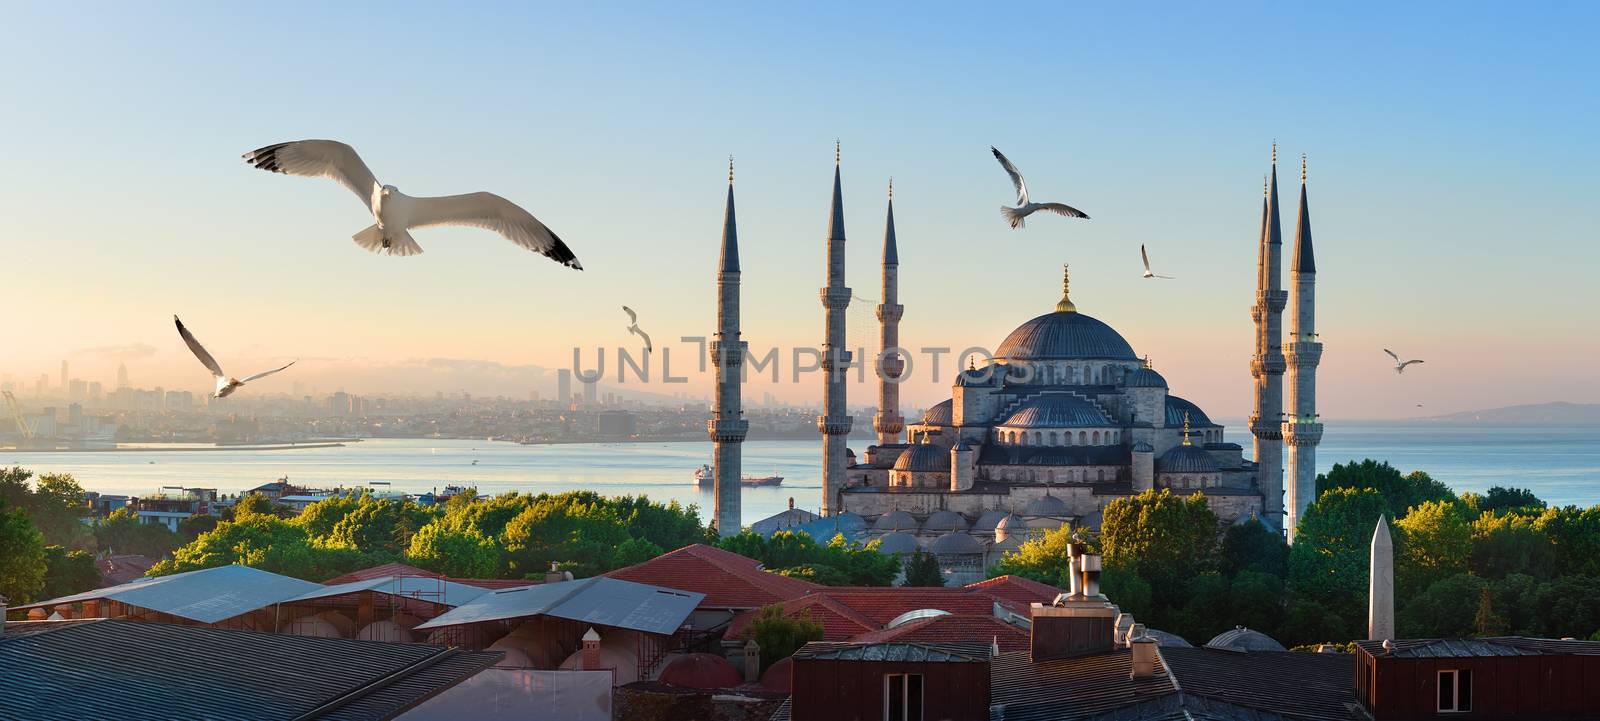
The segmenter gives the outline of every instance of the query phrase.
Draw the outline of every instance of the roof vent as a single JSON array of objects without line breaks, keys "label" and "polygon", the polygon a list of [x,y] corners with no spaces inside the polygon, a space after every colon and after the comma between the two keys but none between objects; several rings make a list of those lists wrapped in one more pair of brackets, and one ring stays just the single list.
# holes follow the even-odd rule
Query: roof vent
[{"label": "roof vent", "polygon": [[886,628],[895,628],[914,621],[941,616],[950,615],[950,612],[939,609],[925,608],[906,612],[892,619],[886,626]]}]

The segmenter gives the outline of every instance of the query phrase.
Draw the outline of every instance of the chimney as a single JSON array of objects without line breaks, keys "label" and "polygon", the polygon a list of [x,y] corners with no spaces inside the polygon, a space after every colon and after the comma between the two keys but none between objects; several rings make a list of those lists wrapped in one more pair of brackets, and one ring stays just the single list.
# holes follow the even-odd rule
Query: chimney
[{"label": "chimney", "polygon": [[555,583],[567,580],[566,574],[558,569],[558,563],[552,560],[549,571],[545,574],[544,581],[545,584]]},{"label": "chimney", "polygon": [[760,646],[753,637],[744,646],[743,668],[745,681],[749,683],[760,682]]},{"label": "chimney", "polygon": [[1031,606],[1031,658],[1035,661],[1065,658],[1108,652],[1116,647],[1119,609],[1098,594],[1098,580],[1101,564],[1101,556],[1087,553],[1085,544],[1075,543],[1069,546],[1072,572],[1068,574],[1074,581],[1072,594],[1059,594],[1050,606],[1036,603]]},{"label": "chimney", "polygon": [[1127,644],[1131,637],[1129,632],[1135,624],[1134,615],[1127,613],[1119,613],[1115,623],[1115,633],[1114,640],[1117,645],[1121,646]]},{"label": "chimney", "polygon": [[1129,644],[1131,651],[1131,678],[1148,678],[1156,675],[1157,643],[1155,639],[1148,636],[1141,636],[1130,639]]},{"label": "chimney", "polygon": [[581,666],[583,670],[601,670],[600,645],[600,636],[591,626],[582,637]]}]

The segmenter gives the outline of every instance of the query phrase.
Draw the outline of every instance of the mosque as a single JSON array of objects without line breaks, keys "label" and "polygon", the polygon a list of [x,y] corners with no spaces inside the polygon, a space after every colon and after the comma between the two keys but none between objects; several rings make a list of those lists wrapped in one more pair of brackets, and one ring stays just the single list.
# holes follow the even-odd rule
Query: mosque
[{"label": "mosque", "polygon": [[[933,551],[949,573],[978,572],[1033,534],[1065,525],[1097,530],[1106,504],[1156,488],[1183,495],[1201,493],[1224,523],[1256,518],[1289,534],[1314,493],[1316,446],[1323,432],[1315,411],[1315,374],[1322,350],[1314,329],[1315,270],[1304,167],[1289,291],[1282,289],[1282,253],[1275,150],[1272,171],[1264,190],[1254,307],[1255,349],[1250,366],[1255,390],[1250,458],[1202,408],[1174,393],[1163,376],[1114,327],[1078,309],[1064,268],[1061,297],[1052,310],[1027,320],[1006,335],[983,366],[972,365],[957,375],[949,399],[930,407],[920,420],[908,424],[899,413],[897,383],[905,363],[899,356],[898,254],[891,190],[883,245],[878,408],[873,420],[876,442],[858,456],[844,445],[852,421],[845,409],[845,373],[824,373],[824,411],[817,423],[824,440],[822,516],[795,508],[752,525],[758,530],[824,525],[856,538],[881,540],[884,552]],[[844,283],[844,228],[839,169],[836,163],[827,253],[827,285],[819,292],[826,314],[825,368],[847,368],[851,354],[844,346],[844,312],[851,295]],[[719,375],[718,403],[711,426],[719,460],[727,450],[728,407],[737,408],[739,364],[714,349]],[[718,340],[737,343],[736,290],[730,308],[724,279]],[[737,263],[731,189],[723,252],[723,280],[730,255]],[[1282,312],[1292,307],[1290,340],[1284,343]],[[726,485],[737,500],[738,478],[735,459]],[[1288,445],[1289,485],[1285,489],[1284,448]],[[1284,411],[1284,376],[1287,371],[1290,399]]]}]

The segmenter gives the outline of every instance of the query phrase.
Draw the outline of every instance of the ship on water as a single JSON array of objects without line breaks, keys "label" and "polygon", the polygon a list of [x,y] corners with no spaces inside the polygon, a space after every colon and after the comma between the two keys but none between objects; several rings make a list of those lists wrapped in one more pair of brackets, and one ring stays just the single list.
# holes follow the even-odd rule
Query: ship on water
[{"label": "ship on water", "polygon": [[[783,477],[775,473],[769,476],[752,476],[746,475],[741,478],[741,484],[748,486],[773,486],[781,484]],[[695,471],[694,476],[696,485],[706,487],[714,484],[714,470],[711,465],[705,464]]]}]

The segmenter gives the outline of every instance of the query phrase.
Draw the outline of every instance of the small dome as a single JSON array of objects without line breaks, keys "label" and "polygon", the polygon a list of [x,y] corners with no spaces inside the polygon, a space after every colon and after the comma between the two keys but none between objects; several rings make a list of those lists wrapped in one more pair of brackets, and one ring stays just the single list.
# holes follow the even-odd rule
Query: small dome
[{"label": "small dome", "polygon": [[969,528],[966,520],[961,514],[948,510],[940,510],[930,515],[922,525],[923,530],[932,533],[940,533],[954,531],[965,531]]},{"label": "small dome", "polygon": [[709,653],[689,653],[670,660],[657,678],[660,682],[680,687],[710,690],[740,686],[743,682],[742,676],[734,666],[724,657]]},{"label": "small dome", "polygon": [[1157,464],[1157,470],[1162,473],[1213,473],[1219,471],[1215,460],[1211,454],[1196,446],[1179,445],[1161,456]]},{"label": "small dome", "polygon": [[1012,427],[1105,427],[1113,424],[1102,411],[1090,402],[1079,397],[1057,393],[1051,393],[1026,402],[1000,425]]},{"label": "small dome", "polygon": [[1021,515],[1031,517],[1066,517],[1069,512],[1066,502],[1052,495],[1047,494],[1029,502],[1025,507]]},{"label": "small dome", "polygon": [[969,534],[962,532],[951,532],[943,535],[936,539],[931,546],[932,552],[938,555],[982,554],[984,550],[984,545]]},{"label": "small dome", "polygon": [[1162,375],[1152,368],[1142,367],[1137,369],[1127,377],[1126,386],[1130,388],[1169,388],[1168,384]]},{"label": "small dome", "polygon": [[1192,644],[1178,635],[1156,629],[1147,628],[1145,632],[1146,636],[1153,638],[1157,641],[1157,646],[1168,648],[1192,648]]},{"label": "small dome", "polygon": [[998,535],[995,543],[992,548],[995,551],[1002,554],[1017,551],[1025,542],[1025,536],[1021,534],[1012,534],[1002,538]]},{"label": "small dome", "polygon": [[953,424],[953,400],[947,399],[927,409],[921,422],[926,425],[942,425],[947,426]]},{"label": "small dome", "polygon": [[1286,651],[1287,649],[1278,642],[1265,634],[1238,625],[1235,629],[1218,634],[1207,643],[1205,647],[1243,651]]},{"label": "small dome", "polygon": [[1008,512],[996,509],[984,512],[973,524],[971,530],[976,533],[991,533],[995,531],[999,523],[1010,515]]},{"label": "small dome", "polygon": [[1154,448],[1149,443],[1142,441],[1136,441],[1131,448],[1131,452],[1136,453],[1154,453]]},{"label": "small dome", "polygon": [[924,443],[913,446],[903,453],[893,466],[893,470],[916,472],[950,472],[950,458],[946,449],[932,444]]},{"label": "small dome", "polygon": [[955,382],[956,386],[972,387],[993,386],[1000,385],[1006,376],[1007,367],[1003,365],[990,365],[983,368],[971,368],[961,371],[958,375]]},{"label": "small dome", "polygon": [[1103,512],[1100,508],[1079,518],[1078,523],[1078,527],[1091,531],[1099,531],[1103,523]]},{"label": "small dome", "polygon": [[913,553],[920,549],[920,545],[916,537],[909,533],[896,531],[886,534],[879,539],[879,552],[886,554],[908,554]]},{"label": "small dome", "polygon": [[997,524],[995,528],[995,537],[997,542],[1001,542],[1015,538],[1019,539],[1026,536],[1026,526],[1022,519],[1008,512]]},{"label": "small dome", "polygon": [[919,525],[915,518],[905,511],[894,510],[879,516],[873,525],[873,530],[890,532],[897,531],[907,531],[914,532],[919,529]]},{"label": "small dome", "polygon": [[869,525],[863,517],[853,512],[845,511],[834,515],[830,517],[837,525],[840,530],[847,530],[859,532],[865,530]]},{"label": "small dome", "polygon": [[761,676],[760,685],[765,689],[786,694],[792,693],[792,681],[793,663],[792,656],[787,656],[773,663]]},{"label": "small dome", "polygon": [[994,357],[1012,360],[1071,360],[1090,359],[1137,360],[1132,348],[1122,336],[1105,323],[1081,313],[1057,311],[1030,319],[1009,334],[994,353]]},{"label": "small dome", "polygon": [[1216,425],[1197,405],[1180,397],[1168,395],[1166,400],[1165,411],[1165,421],[1167,426],[1178,427],[1183,425],[1187,412],[1190,424],[1194,426],[1212,426]]}]

